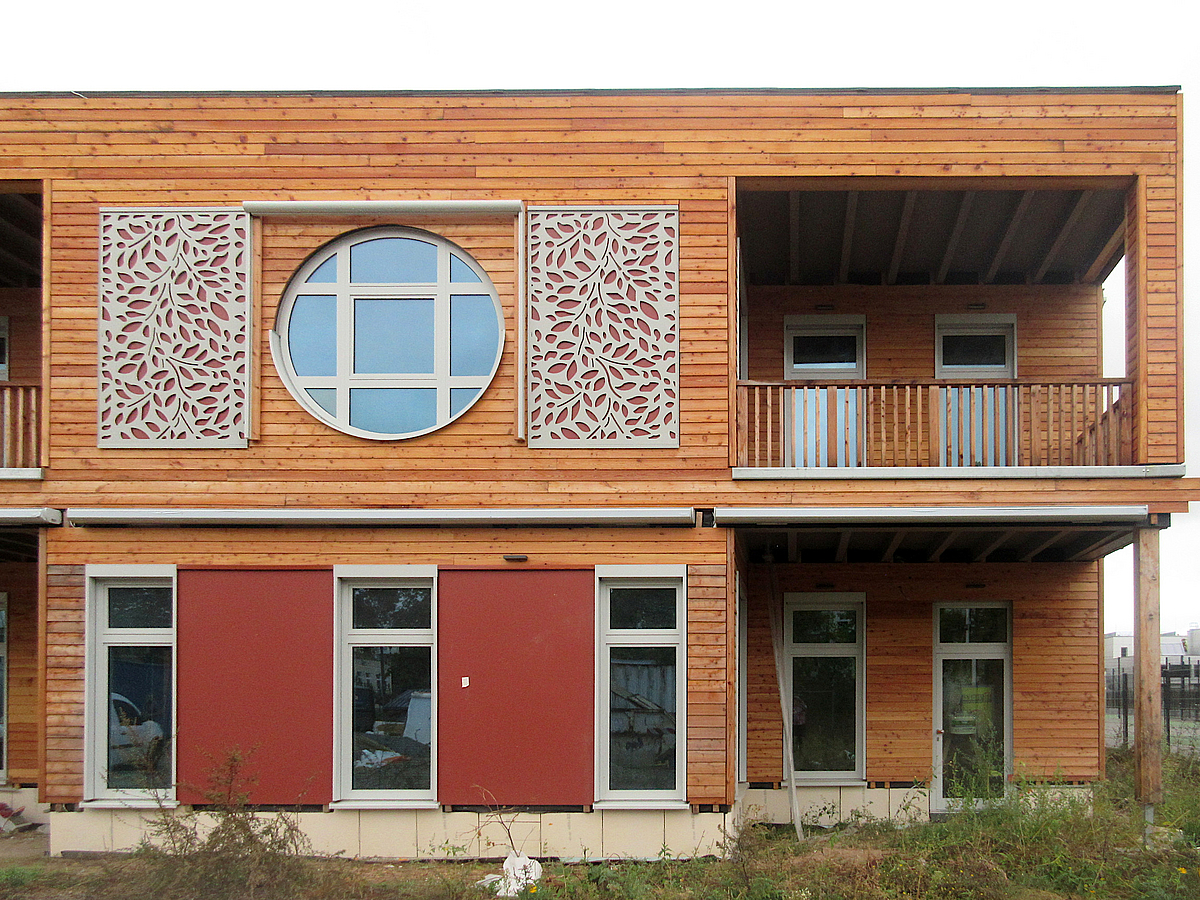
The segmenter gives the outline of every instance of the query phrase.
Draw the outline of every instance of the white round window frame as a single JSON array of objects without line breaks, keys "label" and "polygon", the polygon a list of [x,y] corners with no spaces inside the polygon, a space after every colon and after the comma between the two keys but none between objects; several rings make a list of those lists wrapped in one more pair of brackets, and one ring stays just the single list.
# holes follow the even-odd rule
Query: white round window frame
[{"label": "white round window frame", "polygon": [[[503,308],[494,283],[470,253],[452,241],[435,233],[407,226],[371,226],[342,234],[315,250],[293,274],[284,289],[269,338],[273,361],[285,387],[296,402],[314,418],[341,433],[374,441],[399,441],[413,439],[446,428],[470,411],[482,398],[494,379],[503,355],[507,332]],[[347,405],[344,422],[332,416],[311,397],[302,383],[305,377],[295,374],[285,336],[295,300],[300,295],[335,295],[338,308],[354,301],[354,292],[347,275],[345,282],[349,287],[343,289],[341,279],[336,283],[307,283],[307,279],[334,255],[344,251],[347,262],[351,245],[376,239],[397,237],[419,240],[437,246],[439,281],[431,287],[418,282],[378,283],[396,287],[398,296],[445,298],[447,305],[451,294],[479,296],[485,294],[491,297],[498,327],[497,355],[487,376],[476,376],[480,383],[476,397],[456,414],[425,429],[400,433],[374,432],[350,425]],[[455,254],[480,279],[479,283],[450,281],[449,262],[442,266],[442,252]],[[388,387],[387,380],[404,380],[405,376],[356,376],[353,372],[332,377],[346,382],[347,392],[353,387]],[[435,374],[425,384],[443,389]]]}]

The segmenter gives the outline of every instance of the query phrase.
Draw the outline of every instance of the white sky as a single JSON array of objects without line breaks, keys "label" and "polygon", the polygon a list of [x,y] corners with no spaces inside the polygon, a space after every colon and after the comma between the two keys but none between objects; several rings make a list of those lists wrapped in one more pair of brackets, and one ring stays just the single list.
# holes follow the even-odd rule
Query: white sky
[{"label": "white sky", "polygon": [[[254,0],[208,0],[202,3],[53,0],[9,5],[3,18],[7,38],[0,62],[0,91],[440,89],[759,87],[977,87],[1183,85],[1185,95],[1200,88],[1200,64],[1194,1],[1159,0],[1139,6],[1105,0],[1008,0],[1002,3],[926,0],[818,4],[754,0],[717,4],[616,0],[590,4],[571,0],[461,0],[457,2],[360,0],[335,6],[269,4]],[[1165,631],[1200,623],[1200,531],[1199,516],[1178,517],[1163,537],[1162,620]],[[1132,567],[1127,550],[1107,561],[1105,630],[1132,630]],[[1200,299],[1188,301],[1188,372],[1200,371]],[[1200,383],[1191,377],[1188,403],[1190,456],[1200,455]],[[1186,169],[1200,174],[1200,113],[1188,120]],[[1185,261],[1200,266],[1197,227],[1185,228]]]}]

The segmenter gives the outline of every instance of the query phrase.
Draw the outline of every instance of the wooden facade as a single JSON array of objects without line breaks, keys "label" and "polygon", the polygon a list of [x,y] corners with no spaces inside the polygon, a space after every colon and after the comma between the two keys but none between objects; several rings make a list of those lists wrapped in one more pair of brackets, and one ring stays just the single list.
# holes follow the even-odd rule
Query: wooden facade
[{"label": "wooden facade", "polygon": [[[266,572],[404,563],[449,569],[590,571],[599,566],[687,566],[686,800],[692,815],[729,811],[747,782],[783,785],[779,697],[769,627],[772,566],[783,591],[834,590],[866,592],[866,757],[863,780],[870,786],[923,782],[931,772],[933,602],[982,600],[1012,604],[1012,766],[1035,779],[1087,782],[1102,773],[1099,682],[1100,558],[1185,509],[1196,488],[1182,474],[1181,98],[1174,89],[1041,91],[452,93],[217,95],[0,95],[0,194],[19,195],[41,211],[37,287],[25,264],[0,291],[0,315],[9,316],[10,382],[0,387],[4,434],[3,508],[69,510],[488,510],[496,513],[677,507],[696,509],[695,527],[519,525],[438,527],[236,524],[11,526],[20,544],[2,566],[10,604],[9,782],[38,784],[42,801],[64,811],[86,799],[86,566],[150,566]],[[450,425],[404,441],[367,440],[332,428],[301,407],[270,346],[289,279],[313,253],[348,231],[391,224],[433,233],[469,254],[493,281],[503,314],[504,344],[495,376],[477,403]],[[553,209],[667,208],[678,211],[678,444],[531,445],[523,404],[533,372],[524,347],[528,312],[525,216],[444,212],[427,202],[504,200]],[[267,202],[416,203],[402,210],[302,210],[249,217],[248,420],[243,447],[98,444],[101,211],[224,208]],[[795,381],[784,378],[787,316],[858,315],[865,323],[865,367],[856,411],[879,413],[859,434],[864,471],[811,472],[796,462]],[[1016,376],[1002,385],[1013,405],[1007,454],[948,463],[932,418],[948,382],[935,371],[937,317],[984,313],[1016,321]],[[803,510],[911,510],[911,523],[891,523],[874,558],[854,554],[865,524],[847,524],[827,554],[800,514]],[[1124,253],[1127,366],[1125,379],[1101,378],[1101,280]],[[1019,515],[1054,508],[1141,511],[1094,527],[1066,520],[1035,527]],[[1013,206],[1008,221],[970,227],[969,207],[984,194]],[[796,520],[721,526],[720,510],[797,510]],[[906,528],[944,527],[920,561],[903,562]],[[828,283],[803,271],[807,243],[828,245],[835,272]],[[809,193],[839,204],[836,232],[802,216]],[[957,550],[936,508],[980,513]],[[936,234],[945,252],[915,274],[904,255]],[[1088,205],[1110,232],[1091,250],[1081,245]],[[983,259],[973,282],[950,263],[954,245]],[[792,217],[776,235],[758,224],[777,208]],[[739,656],[738,583],[744,592],[746,657]],[[864,257],[879,258],[880,278],[861,272]],[[897,211],[868,220],[868,200]],[[1032,262],[1007,264],[1028,243]],[[772,557],[776,535],[791,554]]]}]

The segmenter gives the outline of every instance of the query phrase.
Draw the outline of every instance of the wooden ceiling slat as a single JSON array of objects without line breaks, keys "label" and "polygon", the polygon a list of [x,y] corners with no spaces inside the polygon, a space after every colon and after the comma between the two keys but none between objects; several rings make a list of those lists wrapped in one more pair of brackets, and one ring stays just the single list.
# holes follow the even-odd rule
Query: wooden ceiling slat
[{"label": "wooden ceiling slat", "polygon": [[1034,192],[1027,190],[1022,193],[1020,201],[1009,219],[1008,225],[983,280],[986,283],[993,283],[1001,265],[1007,254],[1012,243],[1020,229],[1022,220],[1028,210],[1034,196]]},{"label": "wooden ceiling slat", "polygon": [[893,247],[892,257],[887,276],[886,283],[890,285],[895,284],[902,260],[910,228],[917,195],[916,191],[911,190],[906,192],[904,204]]},{"label": "wooden ceiling slat", "polygon": [[1067,219],[1059,229],[1054,241],[1032,279],[1034,283],[1041,283],[1060,253],[1094,194],[1092,190],[1083,190],[1077,198]]},{"label": "wooden ceiling slat", "polygon": [[838,283],[844,284],[848,281],[857,207],[859,191],[848,191],[847,200],[843,229],[843,235]]},{"label": "wooden ceiling slat", "polygon": [[1106,278],[1123,253],[1125,234],[1125,223],[1123,219],[1116,227],[1107,241],[1085,273],[1082,279],[1084,283],[1099,282]]},{"label": "wooden ceiling slat", "polygon": [[944,283],[964,232],[975,196],[975,191],[965,191],[961,198],[955,223],[953,229],[943,253],[942,261],[935,278],[935,283],[940,284]]}]

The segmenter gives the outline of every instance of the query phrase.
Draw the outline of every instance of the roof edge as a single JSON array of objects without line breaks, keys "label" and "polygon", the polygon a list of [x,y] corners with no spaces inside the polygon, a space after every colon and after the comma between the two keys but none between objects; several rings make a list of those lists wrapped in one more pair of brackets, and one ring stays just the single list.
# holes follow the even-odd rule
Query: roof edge
[{"label": "roof edge", "polygon": [[236,90],[24,91],[0,91],[0,97],[37,98],[78,98],[82,99],[184,97],[354,97],[525,96],[679,96],[692,95],[737,96],[773,95],[784,96],[895,96],[965,94],[974,95],[1134,94],[1167,95],[1181,93],[1182,85],[1141,85],[1137,86],[1082,86],[1064,87],[1042,86],[1013,87],[793,88],[733,88],[713,87],[691,88],[560,88],[379,90],[313,90],[297,89],[275,90]]}]

